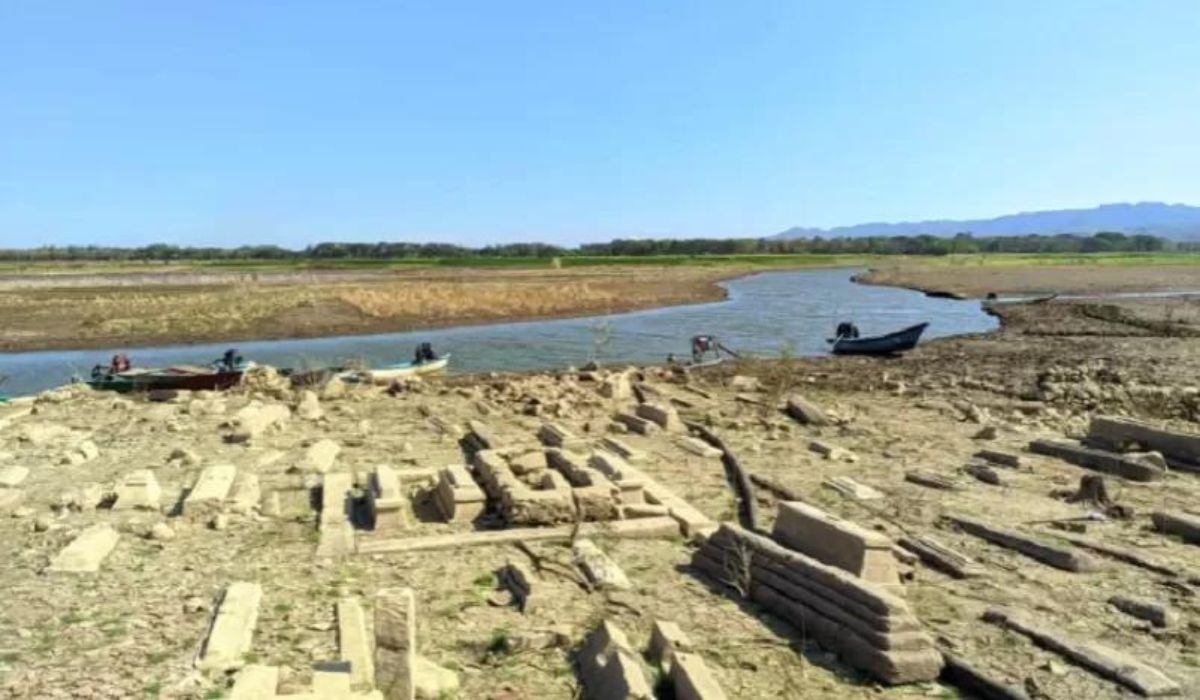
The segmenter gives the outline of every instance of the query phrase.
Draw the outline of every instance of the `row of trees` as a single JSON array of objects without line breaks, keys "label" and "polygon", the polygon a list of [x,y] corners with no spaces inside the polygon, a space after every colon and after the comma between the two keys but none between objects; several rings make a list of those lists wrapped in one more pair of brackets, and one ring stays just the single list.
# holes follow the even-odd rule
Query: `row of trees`
[{"label": "row of trees", "polygon": [[925,235],[887,237],[767,239],[618,239],[605,243],[587,244],[571,249],[540,243],[521,243],[472,248],[442,243],[321,243],[296,251],[274,246],[246,246],[235,248],[191,247],[157,244],[136,248],[97,246],[74,246],[0,250],[0,261],[85,261],[294,260],[375,259],[448,259],[478,257],[550,258],[577,255],[602,256],[802,254],[878,254],[935,255],[985,253],[1051,253],[1152,252],[1187,247],[1152,236],[1105,232],[1087,236],[1073,234],[976,237],[964,232],[950,238]]}]

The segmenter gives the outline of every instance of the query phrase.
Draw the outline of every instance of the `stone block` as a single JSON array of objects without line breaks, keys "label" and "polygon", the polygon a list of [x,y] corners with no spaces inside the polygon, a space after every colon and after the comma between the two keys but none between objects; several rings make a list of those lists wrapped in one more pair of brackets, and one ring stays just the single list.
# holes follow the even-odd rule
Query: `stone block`
[{"label": "stone block", "polygon": [[223,672],[243,667],[245,655],[250,651],[262,594],[261,585],[248,582],[234,582],[227,587],[215,614],[197,664],[201,670]]},{"label": "stone block", "polygon": [[623,632],[606,619],[585,640],[578,657],[580,676],[586,691],[586,697],[596,700],[653,700],[654,696],[650,685],[636,655]]},{"label": "stone block", "polygon": [[1094,416],[1091,421],[1088,437],[1090,441],[1107,448],[1123,451],[1135,446],[1160,452],[1178,467],[1193,471],[1200,469],[1200,433],[1192,431],[1174,430],[1150,423],[1125,417],[1105,416]]},{"label": "stone block", "polygon": [[471,522],[484,513],[488,504],[484,492],[475,482],[467,468],[462,465],[450,465],[441,471],[434,492],[435,503],[445,519],[451,522]]},{"label": "stone block", "polygon": [[375,598],[375,685],[388,700],[415,700],[415,658],[417,653],[415,634],[415,599],[412,589],[408,588],[382,589]]},{"label": "stone block", "polygon": [[726,700],[727,697],[701,657],[693,653],[679,652],[674,655],[669,674],[676,700]]},{"label": "stone block", "polygon": [[523,562],[510,559],[501,571],[500,579],[502,584],[512,592],[522,612],[530,612],[535,606],[535,578],[532,572]]},{"label": "stone block", "polygon": [[216,464],[204,468],[184,502],[183,507],[185,514],[190,514],[198,511],[203,514],[212,510],[221,508],[230,491],[237,473],[236,467],[230,464]]},{"label": "stone block", "polygon": [[230,510],[243,514],[248,514],[261,509],[262,499],[262,493],[258,475],[251,473],[245,472],[239,474],[233,485],[229,501]]},{"label": "stone block", "polygon": [[57,554],[50,563],[48,570],[54,572],[81,573],[90,573],[97,572],[105,558],[111,553],[119,539],[119,533],[107,524],[96,524],[81,532],[78,537]]},{"label": "stone block", "polygon": [[645,464],[647,460],[646,452],[629,445],[621,439],[609,436],[601,439],[601,447],[611,453],[619,456],[627,462],[631,464]]},{"label": "stone block", "polygon": [[677,445],[684,450],[696,456],[703,458],[719,458],[723,455],[722,451],[697,438],[686,436],[682,436],[677,441]]},{"label": "stone block", "polygon": [[586,448],[586,441],[576,435],[562,425],[550,421],[542,425],[538,433],[539,439],[548,446],[571,450],[582,450]]},{"label": "stone block", "polygon": [[601,450],[596,450],[589,460],[589,466],[598,471],[615,484],[619,490],[619,499],[621,504],[637,504],[645,502],[644,484],[643,480],[631,475],[635,472],[632,466],[618,455]]},{"label": "stone block", "polygon": [[278,684],[279,671],[278,667],[255,664],[251,664],[244,667],[238,674],[230,694],[230,700],[271,700],[276,697],[276,691]]},{"label": "stone block", "polygon": [[320,537],[316,554],[321,557],[337,556],[354,552],[354,533],[349,517],[349,492],[352,486],[352,476],[347,473],[335,473],[324,474],[322,485],[322,504],[320,516]]},{"label": "stone block", "polygon": [[408,514],[408,500],[402,489],[400,480],[393,469],[386,465],[378,465],[371,476],[371,487],[368,492],[368,503],[373,518],[375,530],[385,532],[404,530],[410,526]]},{"label": "stone block", "polygon": [[778,508],[778,516],[771,536],[785,546],[825,563],[839,568],[871,582],[886,585],[900,585],[895,559],[891,553],[892,543],[886,536],[837,517],[810,505],[798,502],[780,502]]},{"label": "stone block", "polygon": [[301,471],[307,473],[326,473],[331,469],[341,450],[340,444],[328,439],[321,439],[307,448],[298,465]]},{"label": "stone block", "polygon": [[226,441],[238,443],[250,441],[261,436],[272,428],[284,425],[290,419],[291,413],[287,407],[281,404],[271,404],[265,405],[250,404],[237,412],[231,422],[232,432],[226,436]]},{"label": "stone block", "polygon": [[636,415],[657,425],[664,431],[676,433],[684,433],[686,429],[675,408],[667,403],[645,403],[637,405]]},{"label": "stone block", "polygon": [[826,415],[819,407],[800,396],[793,394],[787,398],[785,411],[788,415],[801,424],[819,426],[829,425],[830,421]]},{"label": "stone block", "polygon": [[27,478],[29,471],[27,467],[16,465],[12,465],[0,470],[0,488],[14,488],[18,486]]},{"label": "stone block", "polygon": [[16,488],[5,488],[0,490],[0,514],[7,513],[17,509],[25,499],[25,490]]},{"label": "stone block", "polygon": [[652,624],[649,651],[649,658],[653,661],[660,664],[665,669],[670,667],[673,655],[678,652],[690,652],[694,650],[693,644],[676,622],[657,620]]},{"label": "stone block", "polygon": [[654,435],[661,432],[661,427],[652,421],[636,415],[621,412],[614,415],[614,421],[619,423],[625,425],[628,431],[642,435]]},{"label": "stone block", "polygon": [[373,687],[375,674],[372,645],[368,635],[364,611],[356,598],[343,598],[337,602],[338,636],[338,646],[341,659],[350,662],[350,683],[355,690],[369,689]]},{"label": "stone block", "polygon": [[158,510],[160,506],[161,490],[152,470],[144,469],[128,473],[116,487],[116,499],[113,505],[113,510],[122,510],[141,509]]},{"label": "stone block", "polygon": [[580,568],[597,589],[604,590],[629,590],[632,585],[621,568],[604,552],[589,539],[576,539],[572,546],[573,559]]}]

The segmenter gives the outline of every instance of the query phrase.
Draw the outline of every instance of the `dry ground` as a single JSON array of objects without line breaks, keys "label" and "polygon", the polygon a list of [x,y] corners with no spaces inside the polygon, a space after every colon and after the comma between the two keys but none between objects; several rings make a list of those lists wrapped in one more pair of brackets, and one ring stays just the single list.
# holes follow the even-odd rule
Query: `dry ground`
[{"label": "dry ground", "polygon": [[1030,295],[1053,294],[1098,294],[1120,292],[1200,291],[1200,264],[1122,264],[1018,265],[988,264],[985,258],[974,264],[936,265],[911,260],[895,263],[881,262],[859,279],[867,283],[916,289],[952,292],[968,297],[984,298],[988,293]]},{"label": "dry ground", "polygon": [[[612,617],[642,649],[653,619],[677,620],[694,641],[731,698],[840,698],[952,696],[955,690],[934,683],[881,690],[793,628],[718,589],[688,566],[691,546],[681,540],[598,540],[635,582],[633,592],[591,595],[565,578],[541,580],[542,606],[529,615],[497,603],[494,572],[519,551],[502,546],[401,555],[354,556],[328,562],[315,558],[316,520],[305,475],[290,472],[308,441],[327,436],[344,446],[335,469],[364,475],[379,462],[405,470],[435,467],[464,459],[457,443],[431,428],[421,407],[458,424],[472,417],[531,436],[543,419],[553,418],[588,438],[602,435],[614,406],[596,395],[593,384],[566,373],[508,377],[468,377],[430,384],[393,398],[374,388],[323,401],[326,420],[299,421],[246,447],[223,443],[218,426],[250,396],[238,392],[209,402],[153,404],[101,394],[49,395],[0,430],[0,463],[30,466],[26,510],[0,520],[0,589],[0,696],[19,698],[219,697],[231,679],[204,677],[191,668],[216,594],[232,580],[259,581],[265,592],[252,659],[284,667],[284,690],[306,689],[313,662],[337,658],[334,603],[341,594],[369,598],[381,588],[406,584],[417,590],[421,653],[461,673],[461,698],[574,698],[579,690],[570,654],[597,619]],[[1195,588],[1109,559],[1097,573],[1066,573],[962,534],[940,521],[942,513],[963,512],[1053,538],[1038,521],[1083,515],[1088,509],[1051,496],[1052,490],[1074,487],[1086,471],[1053,459],[1026,455],[1028,469],[1005,472],[1001,488],[974,481],[960,470],[980,447],[1023,453],[1030,439],[1078,433],[1097,411],[1161,418],[1195,429],[1200,379],[1195,340],[1179,329],[1127,323],[1156,309],[1124,304],[1116,322],[1083,306],[1055,302],[1037,307],[1003,307],[1007,329],[990,336],[932,343],[897,361],[840,359],[745,363],[692,378],[690,390],[665,371],[646,369],[647,381],[693,406],[683,411],[711,424],[751,472],[775,479],[837,514],[890,534],[931,533],[985,565],[988,574],[961,582],[920,566],[905,593],[937,640],[1001,679],[1046,698],[1126,698],[1120,687],[979,619],[988,605],[1014,604],[1077,636],[1124,650],[1161,669],[1185,687],[1185,697],[1200,697],[1200,609]],[[234,516],[224,531],[163,512],[128,514],[90,507],[61,510],[63,496],[95,484],[103,492],[130,469],[154,468],[168,504],[175,503],[205,463],[232,462],[281,495],[280,517]],[[1178,473],[1150,486],[1108,478],[1113,497],[1136,510],[1133,520],[1090,524],[1088,536],[1139,550],[1194,573],[1200,572],[1200,549],[1150,531],[1150,510],[1194,508],[1200,497],[1200,476]],[[652,456],[645,470],[714,519],[734,518],[735,503],[718,460],[693,457],[665,437],[622,436]],[[124,535],[97,575],[45,574],[46,562],[80,529],[98,521],[114,523]],[[737,374],[761,378],[754,400],[771,405],[788,392],[800,391],[838,416],[839,426],[800,427],[778,411],[738,400],[730,379]],[[1183,621],[1174,629],[1156,630],[1106,605],[1114,593],[1156,600],[1178,609]],[[869,508],[822,487],[825,478],[847,475],[886,493]],[[916,467],[961,480],[963,491],[949,494],[904,482],[903,473]],[[100,447],[100,458],[83,466],[57,464],[69,444],[87,435]],[[806,448],[814,437],[852,450],[858,462],[826,461]],[[73,431],[40,446],[20,440],[30,425],[61,425]],[[167,522],[177,535],[166,542],[140,536],[154,522]],[[193,450],[202,464],[174,466],[167,459],[175,448]],[[1197,307],[1179,301],[1175,319],[1191,329]],[[420,522],[411,535],[466,529]],[[543,543],[538,553],[566,561],[564,547]],[[774,497],[760,490],[757,495],[768,525]],[[995,440],[972,439],[984,424],[997,427]],[[1082,324],[1063,336],[1064,318]]]}]

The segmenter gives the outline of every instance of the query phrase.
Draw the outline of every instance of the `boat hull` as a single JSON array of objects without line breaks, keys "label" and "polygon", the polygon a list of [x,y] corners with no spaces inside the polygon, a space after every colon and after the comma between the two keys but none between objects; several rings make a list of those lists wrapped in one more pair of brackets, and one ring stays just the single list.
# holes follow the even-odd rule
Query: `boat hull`
[{"label": "boat hull", "polygon": [[374,369],[350,372],[339,375],[342,379],[366,383],[381,384],[387,384],[398,379],[438,372],[446,369],[450,359],[449,354],[434,360],[418,364],[412,363],[403,363]]},{"label": "boat hull", "polygon": [[865,338],[838,338],[832,341],[831,353],[838,355],[894,355],[910,350],[917,345],[922,334],[929,324],[923,323],[885,335]]},{"label": "boat hull", "polygon": [[108,378],[86,381],[88,385],[95,389],[112,391],[123,393],[162,390],[214,391],[227,389],[239,384],[244,373],[240,371],[195,374],[191,373],[173,373],[168,370],[152,372],[129,376],[118,375]]}]

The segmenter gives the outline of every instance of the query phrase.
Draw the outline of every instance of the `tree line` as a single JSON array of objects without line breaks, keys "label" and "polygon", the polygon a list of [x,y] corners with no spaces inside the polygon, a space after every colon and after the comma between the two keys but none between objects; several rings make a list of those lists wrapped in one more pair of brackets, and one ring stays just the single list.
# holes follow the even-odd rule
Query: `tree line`
[{"label": "tree line", "polygon": [[235,248],[193,247],[158,244],[132,248],[104,246],[47,246],[29,249],[0,249],[0,261],[156,261],[398,259],[543,258],[578,256],[693,256],[716,255],[802,254],[941,255],[983,253],[1054,253],[1149,252],[1197,249],[1197,244],[1174,243],[1155,236],[1102,232],[1089,236],[1074,234],[975,237],[965,232],[949,238],[927,235],[881,237],[776,239],[772,238],[689,239],[620,239],[568,248],[542,243],[517,243],[473,248],[451,244],[390,242],[366,243],[321,242],[298,251],[271,245],[243,246]]}]

